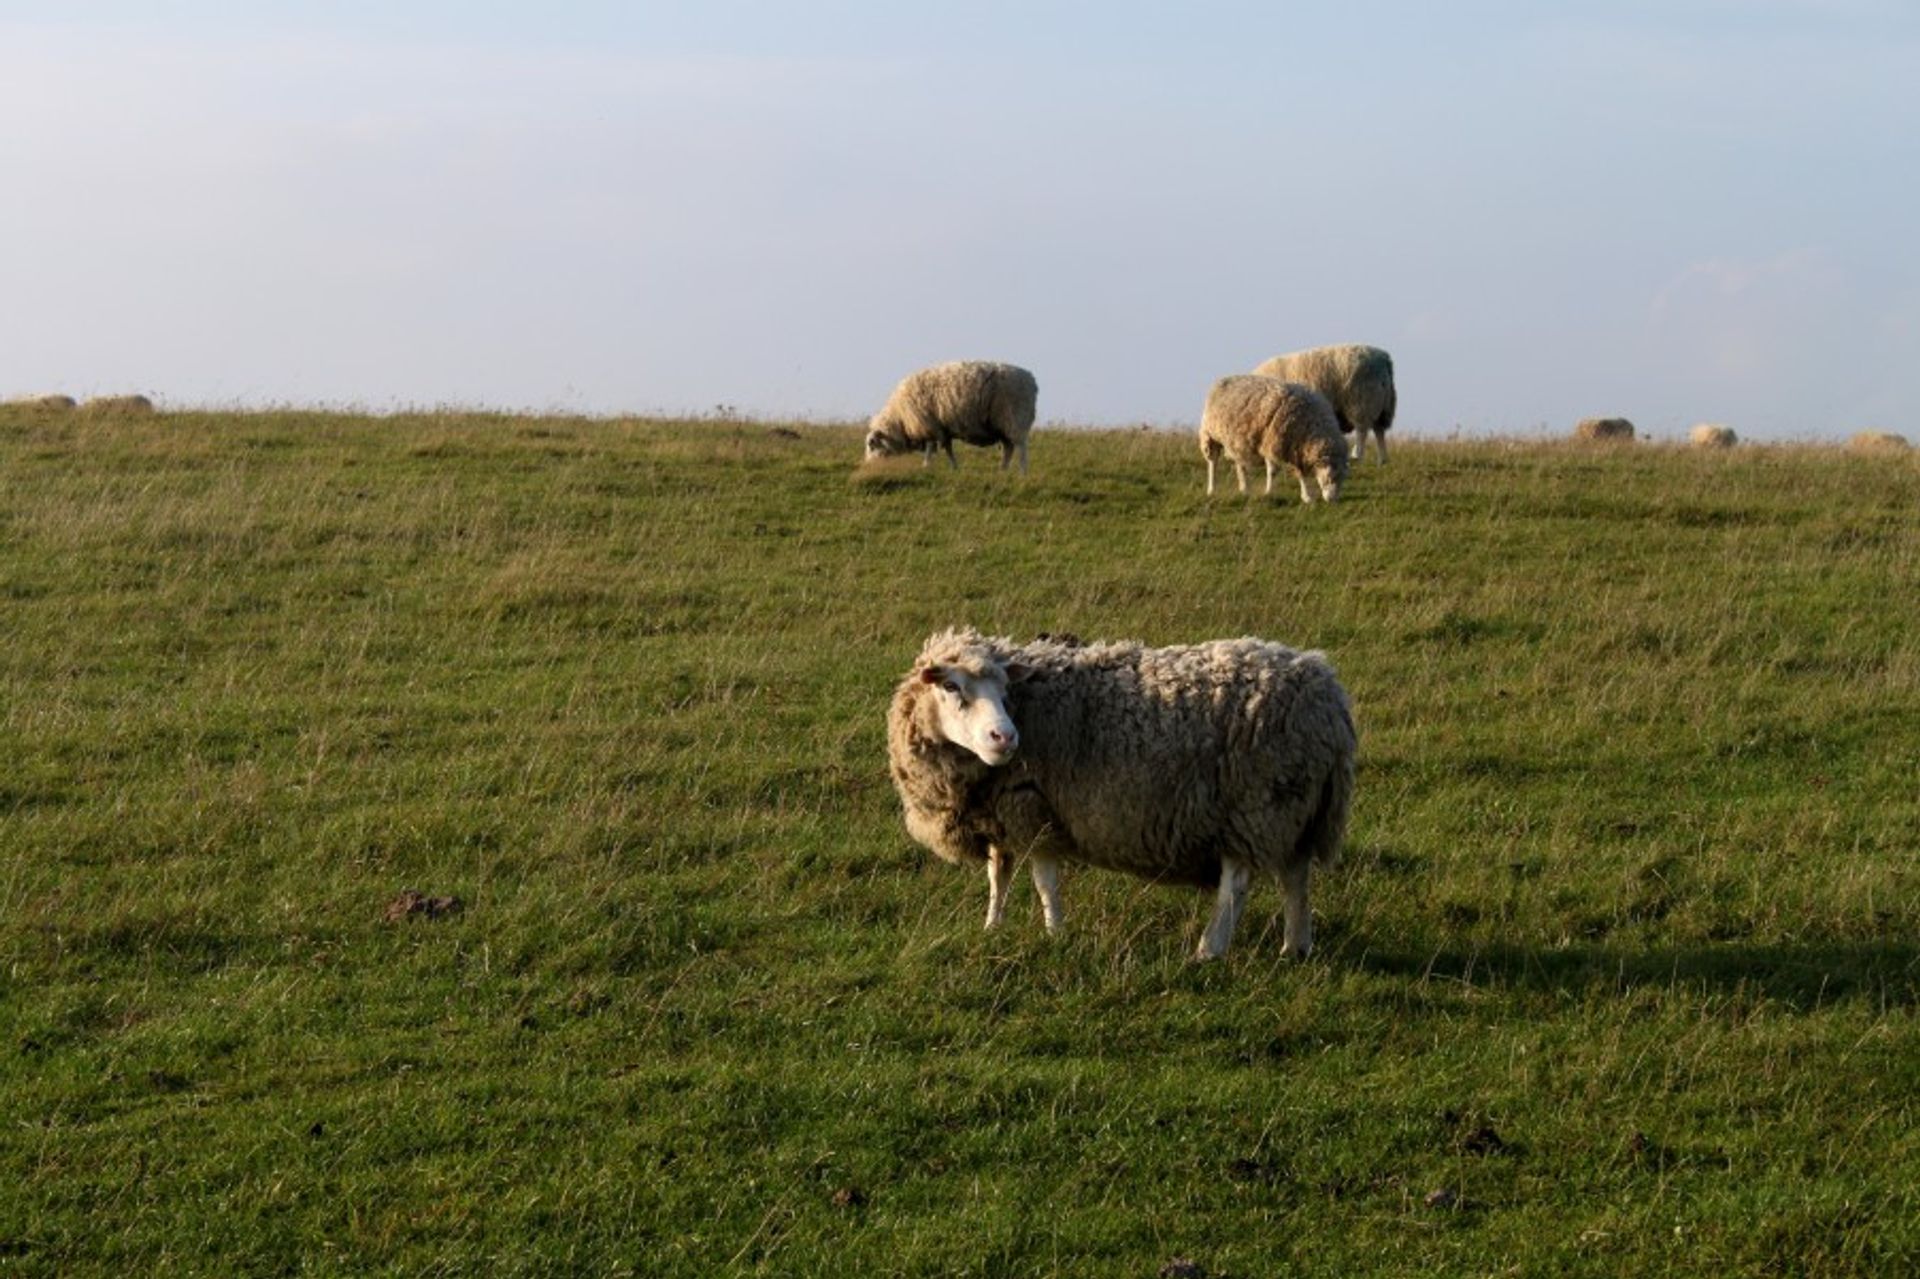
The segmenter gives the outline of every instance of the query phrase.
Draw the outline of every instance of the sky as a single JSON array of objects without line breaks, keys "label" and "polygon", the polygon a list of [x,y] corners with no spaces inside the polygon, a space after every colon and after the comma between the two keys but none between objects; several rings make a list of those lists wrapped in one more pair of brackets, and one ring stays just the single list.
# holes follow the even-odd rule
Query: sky
[{"label": "sky", "polygon": [[1920,12],[1909,0],[1233,3],[589,2],[0,1],[0,395],[146,392],[164,407],[488,408],[599,414],[727,412],[821,421],[865,418],[910,369],[953,358],[1009,359],[1037,373],[1043,423],[1189,425],[1214,378],[1300,347],[1360,340],[1394,354],[1403,433],[1560,433],[1582,416],[1625,415],[1656,438],[1723,421],[1748,438],[1824,438],[1875,427],[1920,436]]}]

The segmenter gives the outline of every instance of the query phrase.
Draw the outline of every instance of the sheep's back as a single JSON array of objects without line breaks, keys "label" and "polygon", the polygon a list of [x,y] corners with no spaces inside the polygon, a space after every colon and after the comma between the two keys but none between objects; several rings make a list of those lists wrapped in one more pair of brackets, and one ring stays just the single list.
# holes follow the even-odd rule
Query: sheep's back
[{"label": "sheep's back", "polygon": [[1127,645],[1098,646],[1042,656],[1040,676],[1010,690],[1009,709],[1023,736],[1020,752],[1004,771],[1006,785],[1037,785],[1066,829],[1080,860],[1155,878],[1214,883],[1223,847],[1277,859],[1291,851],[1291,842],[1318,796],[1328,762],[1342,750],[1341,733],[1352,734],[1344,696],[1324,660],[1263,641],[1235,640],[1166,650]]},{"label": "sheep's back", "polygon": [[1359,426],[1384,429],[1391,424],[1397,402],[1391,356],[1384,349],[1362,344],[1347,344],[1314,348],[1272,357],[1254,368],[1254,374],[1307,384],[1329,399],[1344,432]]},{"label": "sheep's back", "polygon": [[1635,427],[1629,420],[1622,418],[1588,418],[1577,422],[1573,433],[1576,440],[1604,442],[1617,441],[1632,441],[1636,434]]},{"label": "sheep's back", "polygon": [[936,439],[942,432],[967,444],[986,445],[1008,441],[1031,425],[1037,398],[1037,382],[1030,372],[1017,366],[991,361],[958,361],[928,367],[909,375],[898,385],[883,412],[906,424],[908,439]]},{"label": "sheep's back", "polygon": [[1203,410],[1200,437],[1204,448],[1207,440],[1218,441],[1239,462],[1267,457],[1309,467],[1331,459],[1332,452],[1345,452],[1336,417],[1326,398],[1305,383],[1284,381],[1265,375],[1232,375],[1215,382]]}]

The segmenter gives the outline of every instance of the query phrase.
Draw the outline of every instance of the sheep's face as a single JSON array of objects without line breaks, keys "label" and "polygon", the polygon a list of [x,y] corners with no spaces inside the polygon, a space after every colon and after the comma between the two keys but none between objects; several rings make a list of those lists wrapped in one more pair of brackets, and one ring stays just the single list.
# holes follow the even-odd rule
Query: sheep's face
[{"label": "sheep's face", "polygon": [[1317,469],[1316,478],[1324,499],[1330,503],[1338,501],[1340,490],[1347,473],[1347,465],[1342,461],[1336,464],[1322,466]]},{"label": "sheep's face", "polygon": [[1019,746],[1019,732],[1006,710],[1007,674],[995,666],[977,672],[953,665],[931,665],[921,668],[918,678],[931,689],[937,730],[944,739],[969,751],[991,767],[1007,764]]},{"label": "sheep's face", "polygon": [[871,420],[865,443],[864,456],[866,460],[895,455],[907,451],[904,437],[889,429],[890,424],[877,416]]}]

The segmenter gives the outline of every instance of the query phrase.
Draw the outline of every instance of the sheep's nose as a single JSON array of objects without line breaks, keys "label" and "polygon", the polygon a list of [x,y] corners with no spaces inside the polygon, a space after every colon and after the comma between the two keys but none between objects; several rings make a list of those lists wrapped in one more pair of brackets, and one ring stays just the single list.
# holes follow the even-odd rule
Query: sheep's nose
[{"label": "sheep's nose", "polygon": [[1005,729],[994,728],[989,730],[988,735],[989,740],[995,745],[1010,749],[1016,745],[1018,740],[1018,730],[1010,726]]}]

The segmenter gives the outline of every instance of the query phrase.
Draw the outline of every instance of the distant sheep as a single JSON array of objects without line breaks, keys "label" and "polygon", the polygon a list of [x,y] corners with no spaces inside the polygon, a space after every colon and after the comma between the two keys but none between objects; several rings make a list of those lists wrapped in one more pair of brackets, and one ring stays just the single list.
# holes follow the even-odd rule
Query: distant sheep
[{"label": "distant sheep", "polygon": [[1214,959],[1227,951],[1254,871],[1278,875],[1284,888],[1284,955],[1304,958],[1313,943],[1308,891],[1311,869],[1331,864],[1342,842],[1352,793],[1357,740],[1346,694],[1323,655],[1252,638],[1155,649],[1134,642],[1081,644],[1039,640],[1023,646],[965,628],[932,634],[893,696],[887,722],[890,769],[912,837],[946,862],[985,864],[989,889],[986,927],[1002,923],[1013,857],[1026,854],[1049,931],[1063,922],[1057,881],[1062,861],[1126,871],[1143,878],[1215,889],[1215,905],[1195,958]]},{"label": "distant sheep", "polygon": [[1863,431],[1852,436],[1847,444],[1852,451],[1867,453],[1904,453],[1912,446],[1905,437],[1897,433],[1878,431]]},{"label": "distant sheep", "polygon": [[9,401],[0,407],[51,412],[63,412],[76,408],[76,402],[73,397],[62,394],[45,394],[34,396],[28,396]]},{"label": "distant sheep", "polygon": [[1622,418],[1588,418],[1577,423],[1574,430],[1574,440],[1586,442],[1632,442],[1635,438],[1635,428],[1629,420]]},{"label": "distant sheep", "polygon": [[1367,435],[1371,430],[1378,446],[1378,463],[1387,461],[1385,434],[1392,424],[1398,403],[1391,357],[1385,350],[1368,345],[1350,344],[1315,348],[1272,357],[1254,368],[1253,373],[1308,385],[1325,396],[1332,405],[1341,431],[1353,435],[1353,462],[1364,461]]},{"label": "distant sheep", "polygon": [[922,451],[924,464],[930,464],[936,448],[944,451],[951,466],[957,468],[952,446],[954,439],[977,446],[1001,445],[1003,471],[1017,454],[1021,473],[1027,473],[1029,436],[1036,415],[1037,383],[1031,371],[1009,364],[981,361],[943,363],[912,373],[898,384],[883,408],[871,419],[865,443],[866,459]]},{"label": "distant sheep", "polygon": [[1690,440],[1694,447],[1712,449],[1726,449],[1734,447],[1737,443],[1737,434],[1732,428],[1721,424],[1701,423],[1694,426],[1690,433]]},{"label": "distant sheep", "polygon": [[154,410],[154,404],[147,396],[138,394],[89,398],[80,407],[83,412],[102,415],[140,415],[151,414]]},{"label": "distant sheep", "polygon": [[1215,492],[1215,465],[1222,453],[1233,462],[1240,492],[1246,492],[1246,466],[1258,459],[1266,465],[1266,493],[1271,494],[1275,465],[1285,465],[1299,482],[1303,502],[1312,503],[1319,496],[1334,503],[1348,472],[1348,446],[1327,398],[1306,385],[1259,375],[1232,375],[1218,380],[1208,392],[1198,433],[1199,446],[1207,465],[1207,494]]}]

